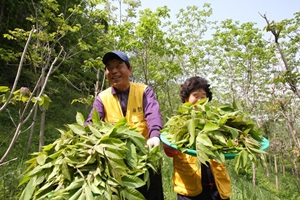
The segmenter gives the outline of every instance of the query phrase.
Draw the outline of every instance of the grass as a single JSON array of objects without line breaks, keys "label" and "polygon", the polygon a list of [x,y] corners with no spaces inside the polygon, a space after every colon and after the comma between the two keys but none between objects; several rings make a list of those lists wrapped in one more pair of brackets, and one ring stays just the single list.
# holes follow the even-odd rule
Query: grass
[{"label": "grass", "polygon": [[173,163],[172,158],[168,157],[163,153],[164,156],[163,157],[162,175],[163,181],[163,187],[165,200],[173,200],[177,199],[177,195],[176,194],[173,190],[172,175],[173,177]]}]

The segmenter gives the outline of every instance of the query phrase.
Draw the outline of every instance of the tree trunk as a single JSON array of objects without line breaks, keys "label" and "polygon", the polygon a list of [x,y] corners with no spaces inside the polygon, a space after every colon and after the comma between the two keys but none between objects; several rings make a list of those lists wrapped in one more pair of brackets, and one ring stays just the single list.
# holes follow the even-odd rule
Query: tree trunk
[{"label": "tree trunk", "polygon": [[42,107],[41,105],[41,118],[40,127],[39,142],[39,151],[42,151],[42,147],[44,146],[44,136],[45,122],[46,110],[43,105]]},{"label": "tree trunk", "polygon": [[27,148],[26,151],[28,152],[30,148],[31,145],[34,132],[35,125],[37,117],[38,106],[35,106],[34,111],[34,113],[32,121],[32,125],[30,129],[30,132],[27,144]]},{"label": "tree trunk", "polygon": [[256,186],[256,168],[255,163],[252,163],[252,170],[253,174],[252,179],[253,186]]},{"label": "tree trunk", "polygon": [[270,172],[268,167],[268,163],[270,162],[266,162],[265,165],[266,173],[266,177],[270,177]]},{"label": "tree trunk", "polygon": [[281,163],[282,163],[282,173],[284,177],[285,175],[285,165],[283,161],[283,159]]},{"label": "tree trunk", "polygon": [[276,177],[275,181],[276,187],[276,191],[279,191],[279,180],[278,175],[277,160],[276,155],[274,155],[274,160],[275,174],[275,179]]},{"label": "tree trunk", "polygon": [[96,75],[96,80],[94,94],[94,95],[95,100],[97,96],[99,91],[99,80],[100,74],[100,70],[98,67]]},{"label": "tree trunk", "polygon": [[295,156],[293,156],[293,161],[295,173],[295,176],[298,181],[298,182],[300,186],[300,180],[298,168],[297,157]]}]

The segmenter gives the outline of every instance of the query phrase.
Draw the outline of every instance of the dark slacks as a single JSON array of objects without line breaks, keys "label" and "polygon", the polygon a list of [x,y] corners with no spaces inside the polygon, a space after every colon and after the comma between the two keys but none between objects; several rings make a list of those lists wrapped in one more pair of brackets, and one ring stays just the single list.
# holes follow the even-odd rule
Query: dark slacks
[{"label": "dark slacks", "polygon": [[[203,190],[201,194],[198,195],[193,197],[189,197],[178,194],[178,200],[222,200],[217,190],[216,186],[203,186]],[[226,199],[229,200],[229,199],[230,198]]]},{"label": "dark slacks", "polygon": [[140,188],[138,188],[138,191],[142,193],[147,200],[164,200],[163,190],[162,183],[162,176],[160,172],[158,173],[153,172],[153,170],[151,169],[149,169],[150,177],[149,175],[150,181],[150,186],[148,190],[147,188],[147,184]]}]

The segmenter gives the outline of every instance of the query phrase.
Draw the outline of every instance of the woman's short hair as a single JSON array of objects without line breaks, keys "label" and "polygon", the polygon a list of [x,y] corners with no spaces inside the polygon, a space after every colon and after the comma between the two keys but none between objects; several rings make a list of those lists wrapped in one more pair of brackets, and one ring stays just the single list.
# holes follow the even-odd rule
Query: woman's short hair
[{"label": "woman's short hair", "polygon": [[206,93],[206,95],[209,99],[209,101],[212,100],[212,93],[210,90],[210,84],[208,84],[208,82],[205,78],[197,76],[196,76],[188,78],[181,86],[180,91],[180,97],[183,103],[184,103],[191,93],[199,89],[203,89]]}]

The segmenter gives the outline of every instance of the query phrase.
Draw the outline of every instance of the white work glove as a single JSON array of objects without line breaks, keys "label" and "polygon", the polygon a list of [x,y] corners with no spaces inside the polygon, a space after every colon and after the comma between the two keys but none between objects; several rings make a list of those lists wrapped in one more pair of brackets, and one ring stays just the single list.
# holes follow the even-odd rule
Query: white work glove
[{"label": "white work glove", "polygon": [[152,149],[153,148],[160,145],[160,141],[159,137],[151,137],[153,138],[149,138],[146,143],[148,147],[148,148]]}]

